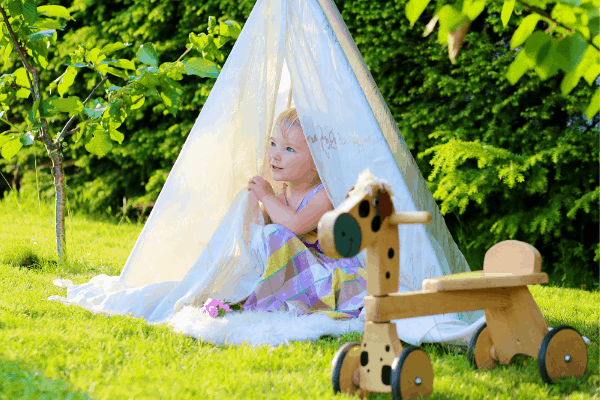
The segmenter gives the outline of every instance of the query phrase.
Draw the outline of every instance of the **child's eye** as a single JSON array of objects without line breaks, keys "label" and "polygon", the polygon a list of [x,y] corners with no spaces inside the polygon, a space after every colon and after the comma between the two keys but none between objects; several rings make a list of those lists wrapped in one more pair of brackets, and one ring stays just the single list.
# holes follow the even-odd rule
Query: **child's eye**
[{"label": "child's eye", "polygon": [[291,149],[289,150],[294,151],[293,148],[289,147],[287,147],[286,150]]}]

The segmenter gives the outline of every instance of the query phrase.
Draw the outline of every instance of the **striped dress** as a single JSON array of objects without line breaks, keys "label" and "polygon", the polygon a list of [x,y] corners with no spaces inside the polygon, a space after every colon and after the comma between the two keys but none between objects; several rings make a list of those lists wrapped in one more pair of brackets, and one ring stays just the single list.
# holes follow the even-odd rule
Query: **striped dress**
[{"label": "striped dress", "polygon": [[[328,257],[324,254],[318,242],[317,229],[298,237],[287,228],[279,224],[270,224],[264,227],[265,247],[267,262],[262,268],[262,277],[257,287],[244,304],[244,310],[289,311],[300,314],[322,313],[332,318],[344,319],[358,317],[363,306],[366,293],[366,272],[357,257],[335,260]],[[322,182],[307,194],[296,210],[297,213],[306,206],[319,190],[323,189]]]}]

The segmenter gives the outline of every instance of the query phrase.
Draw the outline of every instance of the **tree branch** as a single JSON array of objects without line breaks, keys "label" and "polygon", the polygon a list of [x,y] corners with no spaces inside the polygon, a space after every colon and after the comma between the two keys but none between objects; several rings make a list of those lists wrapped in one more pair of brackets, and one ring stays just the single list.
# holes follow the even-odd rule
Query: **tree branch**
[{"label": "tree branch", "polygon": [[[70,126],[72,122],[76,116],[74,114],[68,121],[63,128],[59,135],[55,141],[56,144],[58,144]],[[95,91],[101,87],[103,83],[107,80],[107,76],[105,76],[101,74],[97,71],[102,77],[101,81],[93,89],[83,103],[83,105],[87,105],[86,104],[91,98]],[[76,128],[75,130],[72,131],[76,131]]]},{"label": "tree branch", "polygon": [[10,24],[8,20],[8,17],[3,7],[0,6],[0,14],[2,14],[3,19],[9,33],[17,51],[25,67],[28,72],[32,72],[34,69],[32,65],[27,61],[26,54],[20,44],[14,33]]},{"label": "tree branch", "polygon": [[[518,3],[525,7],[526,11],[534,12],[547,19],[557,25],[565,29],[570,33],[574,32],[574,30],[558,22],[552,18],[550,14],[543,10],[537,7],[528,4],[521,0],[517,0]],[[600,51],[600,49],[593,43],[591,39],[584,39],[589,45]]]}]

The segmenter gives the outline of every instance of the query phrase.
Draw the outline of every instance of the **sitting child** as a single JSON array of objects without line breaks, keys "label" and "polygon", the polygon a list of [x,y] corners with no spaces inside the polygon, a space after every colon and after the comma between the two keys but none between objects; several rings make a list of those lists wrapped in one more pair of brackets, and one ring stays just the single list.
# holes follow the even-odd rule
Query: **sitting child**
[{"label": "sitting child", "polygon": [[318,243],[317,225],[324,213],[334,209],[321,182],[301,127],[295,108],[288,108],[277,119],[274,132],[268,144],[269,148],[268,156],[273,179],[284,183],[282,192],[276,195],[270,183],[258,176],[252,178],[248,185],[250,205],[255,211],[252,222],[258,224],[258,213],[261,208],[267,225],[264,229],[266,265],[262,266],[262,275],[260,283],[244,304],[244,309],[273,311],[282,310],[304,314],[319,312],[334,318],[358,317],[363,306],[363,299],[366,293],[366,274],[358,258],[335,260],[326,256]]}]

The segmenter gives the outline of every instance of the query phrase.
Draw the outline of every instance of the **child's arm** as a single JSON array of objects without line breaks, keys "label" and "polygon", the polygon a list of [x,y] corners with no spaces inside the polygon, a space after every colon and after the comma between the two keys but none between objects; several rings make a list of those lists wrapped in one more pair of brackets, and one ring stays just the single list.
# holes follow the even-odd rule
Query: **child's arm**
[{"label": "child's arm", "polygon": [[296,236],[300,236],[317,228],[319,221],[325,212],[329,211],[334,209],[327,195],[325,190],[320,190],[302,210],[298,213],[293,209],[285,204],[273,194],[264,196],[262,202],[273,222],[283,225],[292,231]]},{"label": "child's arm", "polygon": [[265,225],[271,224],[273,223],[270,218],[269,215],[263,205],[262,202],[259,202],[260,208],[263,214],[264,222],[265,220]]}]

